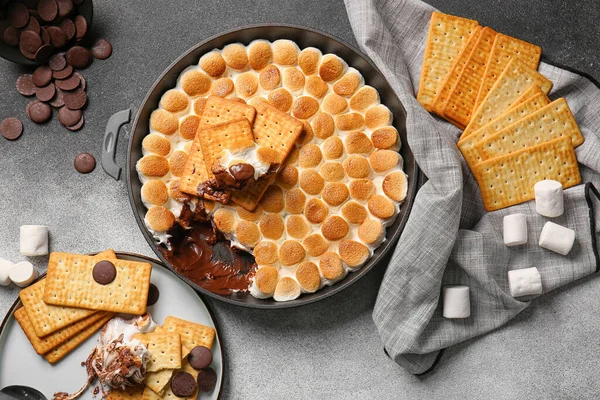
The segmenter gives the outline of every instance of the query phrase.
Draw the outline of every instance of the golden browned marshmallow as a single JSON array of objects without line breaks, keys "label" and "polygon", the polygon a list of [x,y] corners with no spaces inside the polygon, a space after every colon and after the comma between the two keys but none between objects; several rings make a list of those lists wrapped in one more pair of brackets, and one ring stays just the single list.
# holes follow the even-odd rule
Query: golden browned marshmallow
[{"label": "golden browned marshmallow", "polygon": [[309,75],[315,74],[317,71],[321,55],[321,51],[317,49],[312,47],[308,47],[301,51],[298,57],[298,63],[304,74]]},{"label": "golden browned marshmallow", "polygon": [[229,98],[229,100],[243,104],[247,104],[246,100],[243,99],[239,97],[233,97]]},{"label": "golden browned marshmallow", "polygon": [[301,215],[290,215],[286,220],[286,231],[289,236],[296,239],[301,239],[307,236],[311,232],[311,228],[305,217]]},{"label": "golden browned marshmallow", "polygon": [[255,40],[249,44],[248,49],[248,57],[249,63],[251,68],[255,70],[261,70],[268,65],[272,57],[271,45],[267,41],[261,40]]},{"label": "golden browned marshmallow", "polygon": [[257,270],[254,279],[254,283],[257,289],[266,296],[271,295],[275,292],[277,284],[279,280],[278,276],[278,272],[276,268],[271,266],[263,266]]},{"label": "golden browned marshmallow", "polygon": [[406,196],[407,190],[407,179],[406,174],[402,171],[397,171],[389,174],[385,177],[382,183],[382,188],[385,194],[391,199],[399,202],[404,200]]},{"label": "golden browned marshmallow", "polygon": [[179,128],[179,133],[181,137],[187,140],[193,140],[197,132],[200,122],[200,118],[196,115],[188,115],[181,120]]},{"label": "golden browned marshmallow", "polygon": [[153,111],[150,118],[150,127],[155,130],[164,134],[170,135],[176,132],[179,124],[177,117],[165,110],[158,109]]},{"label": "golden browned marshmallow", "polygon": [[285,65],[293,65],[297,63],[299,50],[297,45],[293,41],[285,39],[281,39],[273,42],[272,46],[273,58],[274,62],[278,64]]},{"label": "golden browned marshmallow", "polygon": [[346,136],[345,141],[346,149],[349,154],[369,154],[373,149],[373,144],[364,132],[357,131],[355,132],[351,132]]},{"label": "golden browned marshmallow", "polygon": [[362,78],[358,72],[354,70],[350,70],[341,78],[333,85],[333,90],[337,95],[348,97],[353,95],[362,83]]},{"label": "golden browned marshmallow", "polygon": [[234,82],[229,78],[220,78],[213,83],[211,90],[211,94],[215,96],[221,97],[225,97],[233,92],[234,88]]},{"label": "golden browned marshmallow", "polygon": [[306,196],[302,190],[298,188],[294,188],[287,191],[285,195],[285,209],[288,213],[293,214],[298,214],[303,212],[306,200]]},{"label": "golden browned marshmallow", "polygon": [[343,112],[347,109],[347,103],[346,99],[339,95],[335,93],[329,93],[324,97],[322,104],[323,111],[332,115],[339,114]]},{"label": "golden browned marshmallow", "polygon": [[296,269],[295,275],[296,279],[301,287],[305,292],[312,293],[316,291],[320,286],[321,283],[319,271],[317,265],[309,261],[305,261],[300,264]]},{"label": "golden browned marshmallow", "polygon": [[343,240],[340,244],[338,251],[341,258],[350,268],[355,268],[361,266],[369,258],[370,253],[369,249],[363,244],[353,240]]},{"label": "golden browned marshmallow", "polygon": [[397,152],[390,150],[378,150],[371,154],[369,158],[371,166],[375,172],[383,172],[388,170],[398,165],[399,161],[399,155]]},{"label": "golden browned marshmallow", "polygon": [[254,253],[255,260],[258,265],[273,264],[278,261],[278,247],[276,243],[269,241],[263,240],[256,245],[253,251]]},{"label": "golden browned marshmallow", "polygon": [[301,96],[294,101],[292,113],[294,117],[301,119],[306,119],[312,117],[319,109],[319,103],[313,98],[309,96]]},{"label": "golden browned marshmallow", "polygon": [[161,177],[165,175],[169,172],[169,165],[168,161],[165,157],[157,155],[148,155],[143,157],[138,161],[137,166],[138,170],[143,174],[149,177]]},{"label": "golden browned marshmallow", "polygon": [[365,157],[358,155],[352,155],[347,157],[344,161],[344,169],[350,178],[364,178],[368,177],[371,171],[371,168],[368,161]]},{"label": "golden browned marshmallow", "polygon": [[281,79],[280,71],[277,66],[271,64],[267,66],[260,72],[259,77],[259,82],[261,87],[266,90],[272,90],[276,88],[280,85]]},{"label": "golden browned marshmallow", "polygon": [[194,113],[197,115],[202,115],[205,106],[207,102],[207,98],[205,97],[199,97],[194,103],[194,107],[193,105]]},{"label": "golden browned marshmallow", "polygon": [[389,125],[392,121],[392,114],[390,110],[386,106],[382,105],[377,105],[369,108],[365,114],[365,123],[368,128],[373,129],[382,126]]},{"label": "golden browned marshmallow", "polygon": [[395,214],[396,208],[394,204],[391,200],[386,197],[382,195],[374,195],[368,202],[368,208],[371,213],[375,216],[382,219],[386,219],[391,217]]},{"label": "golden browned marshmallow", "polygon": [[320,149],[318,145],[310,143],[300,148],[299,152],[298,165],[303,168],[312,168],[317,166],[321,162],[322,158],[322,154]]},{"label": "golden browned marshmallow", "polygon": [[299,151],[298,147],[294,146],[290,151],[284,162],[284,165],[295,165],[297,162],[299,155]]},{"label": "golden browned marshmallow", "polygon": [[327,82],[333,81],[341,77],[344,72],[344,64],[341,59],[337,56],[333,54],[327,54],[322,57],[321,62],[319,68],[319,74],[322,79]]},{"label": "golden browned marshmallow", "polygon": [[332,136],[325,140],[326,141],[322,144],[323,152],[325,159],[337,159],[342,157],[344,151],[344,147],[341,139],[337,136]]},{"label": "golden browned marshmallow", "polygon": [[312,127],[308,121],[304,120],[302,121],[301,121],[303,125],[303,129],[300,135],[296,141],[296,143],[300,145],[304,145],[311,141],[314,137],[314,133]]},{"label": "golden browned marshmallow", "polygon": [[364,242],[368,244],[373,244],[379,241],[383,237],[384,231],[383,225],[379,221],[373,220],[366,220],[359,226],[358,233],[359,238]]},{"label": "golden browned marshmallow", "polygon": [[174,224],[175,220],[173,213],[169,210],[161,206],[152,206],[148,211],[145,218],[150,228],[156,231],[161,232],[165,232]]},{"label": "golden browned marshmallow", "polygon": [[211,51],[200,58],[199,63],[200,67],[210,76],[215,77],[220,77],[224,73],[226,69],[226,65],[225,61],[219,52],[215,51]]},{"label": "golden browned marshmallow", "polygon": [[305,170],[301,172],[299,184],[301,188],[309,195],[316,195],[320,193],[324,186],[324,180],[322,176],[317,172],[313,170]]},{"label": "golden browned marshmallow", "polygon": [[282,82],[285,88],[293,92],[299,91],[303,89],[305,84],[305,77],[303,73],[298,69],[294,67],[288,67],[283,70]]},{"label": "golden browned marshmallow", "polygon": [[161,205],[167,202],[168,198],[168,192],[166,184],[162,181],[158,180],[148,180],[142,187],[141,192],[141,196],[144,201],[154,205]]},{"label": "golden browned marshmallow", "polygon": [[258,228],[256,224],[252,222],[242,220],[238,222],[235,228],[235,234],[239,243],[243,244],[242,245],[251,247],[255,245],[260,239],[260,233]]},{"label": "golden browned marshmallow", "polygon": [[325,139],[333,135],[335,130],[335,126],[334,121],[331,115],[324,113],[318,112],[314,117],[311,123],[314,133],[316,137],[321,139]]},{"label": "golden browned marshmallow", "polygon": [[238,217],[244,220],[249,221],[258,221],[261,216],[263,215],[263,210],[261,206],[259,204],[253,211],[249,211],[242,207],[238,206],[236,210]]},{"label": "golden browned marshmallow", "polygon": [[331,241],[335,241],[340,240],[346,237],[348,233],[349,229],[348,223],[340,216],[329,216],[323,223],[321,227],[321,232],[323,236],[327,239]]},{"label": "golden browned marshmallow", "polygon": [[225,46],[222,51],[223,57],[228,66],[236,70],[243,70],[247,66],[248,62],[248,57],[246,51],[245,46],[238,43],[234,43]]},{"label": "golden browned marshmallow", "polygon": [[357,111],[362,111],[366,110],[370,106],[379,103],[379,95],[377,91],[373,87],[369,86],[363,86],[351,97],[350,102],[350,108]]},{"label": "golden browned marshmallow", "polygon": [[341,209],[341,213],[344,218],[351,224],[362,224],[368,216],[367,209],[362,205],[353,200],[344,204]]},{"label": "golden browned marshmallow", "polygon": [[328,182],[325,186],[321,194],[324,201],[331,206],[338,206],[344,202],[348,198],[349,194],[348,188],[344,183],[338,182]]},{"label": "golden browned marshmallow", "polygon": [[330,243],[319,233],[311,234],[303,240],[303,245],[309,255],[313,257],[317,257],[321,255],[327,251],[330,247]]},{"label": "golden browned marshmallow", "polygon": [[248,104],[254,107],[256,107],[260,104],[258,103],[264,103],[269,104],[269,102],[267,99],[260,96],[254,96],[256,97],[252,97],[248,102]]},{"label": "golden browned marshmallow", "polygon": [[180,180],[178,179],[172,179],[169,183],[169,192],[168,192],[170,197],[182,203],[186,202],[192,199],[192,196],[185,193],[181,192],[179,188],[180,186]]},{"label": "golden browned marshmallow", "polygon": [[187,96],[182,92],[178,90],[172,89],[164,93],[160,101],[160,106],[165,110],[169,112],[179,112],[183,111],[188,107],[189,101]]},{"label": "golden browned marshmallow", "polygon": [[255,94],[258,89],[258,79],[254,72],[246,72],[239,75],[236,80],[236,93],[243,98],[247,98]]},{"label": "golden browned marshmallow", "polygon": [[166,156],[170,153],[171,149],[171,142],[162,135],[153,133],[145,137],[142,142],[142,147],[149,152],[157,154],[162,156]]},{"label": "golden browned marshmallow", "polygon": [[306,253],[304,248],[298,241],[294,240],[285,240],[281,245],[279,251],[279,259],[282,265],[289,266],[297,264],[304,260]]},{"label": "golden browned marshmallow", "polygon": [[184,151],[180,150],[176,150],[169,158],[170,169],[173,176],[182,177],[188,157],[188,153]]},{"label": "golden browned marshmallow", "polygon": [[298,171],[295,167],[291,166],[284,166],[278,171],[276,181],[278,185],[285,189],[290,189],[298,183]]},{"label": "golden browned marshmallow", "polygon": [[230,233],[234,232],[235,224],[236,219],[234,214],[231,210],[220,208],[214,213],[213,217],[213,221],[217,229],[225,233]]},{"label": "golden browned marshmallow", "polygon": [[305,217],[311,222],[317,224],[323,222],[328,215],[329,214],[329,210],[326,204],[322,200],[314,198],[307,201],[306,203],[304,213]]},{"label": "golden browned marshmallow", "polygon": [[338,254],[333,252],[327,252],[322,255],[319,262],[319,268],[324,278],[328,280],[336,280],[342,277],[344,273],[342,262]]},{"label": "golden browned marshmallow", "polygon": [[284,201],[283,192],[281,188],[274,185],[270,185],[267,189],[263,195],[259,203],[266,212],[278,213],[282,211],[284,207]]},{"label": "golden browned marshmallow", "polygon": [[319,172],[325,181],[339,181],[345,178],[344,170],[344,166],[339,162],[331,161],[327,161],[320,167]]},{"label": "golden browned marshmallow", "polygon": [[349,187],[350,194],[352,198],[359,200],[365,201],[371,198],[375,193],[375,187],[372,181],[365,179],[357,179],[350,182]]},{"label": "golden browned marshmallow", "polygon": [[204,199],[202,199],[198,201],[201,201],[202,203],[204,208],[208,213],[212,213],[216,208],[216,202],[212,200]]},{"label": "golden browned marshmallow", "polygon": [[328,93],[329,87],[325,81],[318,76],[313,76],[308,77],[306,81],[306,87],[305,85],[306,92],[312,96],[320,99]]},{"label": "golden browned marshmallow", "polygon": [[398,147],[399,137],[397,130],[392,126],[388,126],[376,129],[371,135],[371,139],[375,147],[381,149],[387,149],[394,148]]},{"label": "golden browned marshmallow", "polygon": [[260,230],[262,234],[265,238],[276,240],[282,236],[284,229],[284,222],[282,218],[279,214],[273,213],[268,213],[263,215],[259,223]]},{"label": "golden browned marshmallow", "polygon": [[290,301],[295,299],[299,297],[301,293],[301,289],[299,285],[293,278],[289,277],[283,277],[278,281],[273,297],[277,301]]},{"label": "golden browned marshmallow", "polygon": [[188,96],[195,97],[206,93],[210,90],[211,84],[211,79],[205,74],[197,70],[189,70],[182,75],[181,82],[181,86],[184,91]]},{"label": "golden browned marshmallow", "polygon": [[364,123],[364,119],[362,114],[356,113],[348,113],[344,114],[338,115],[335,118],[335,127],[342,131],[347,130],[359,130],[363,127]]},{"label": "golden browned marshmallow", "polygon": [[284,88],[279,88],[272,91],[268,94],[268,99],[271,104],[278,109],[283,112],[287,112],[291,107],[293,100],[292,95]]}]

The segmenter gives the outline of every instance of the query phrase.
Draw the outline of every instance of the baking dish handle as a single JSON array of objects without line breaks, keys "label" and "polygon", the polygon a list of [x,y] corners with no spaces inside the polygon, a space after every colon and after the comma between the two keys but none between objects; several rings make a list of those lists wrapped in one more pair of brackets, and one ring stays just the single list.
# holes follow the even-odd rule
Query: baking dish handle
[{"label": "baking dish handle", "polygon": [[102,156],[102,167],[107,174],[116,180],[120,180],[120,174],[122,169],[115,161],[117,143],[120,130],[122,126],[130,122],[131,113],[131,109],[126,109],[113,114],[110,118],[107,124],[103,141]]}]

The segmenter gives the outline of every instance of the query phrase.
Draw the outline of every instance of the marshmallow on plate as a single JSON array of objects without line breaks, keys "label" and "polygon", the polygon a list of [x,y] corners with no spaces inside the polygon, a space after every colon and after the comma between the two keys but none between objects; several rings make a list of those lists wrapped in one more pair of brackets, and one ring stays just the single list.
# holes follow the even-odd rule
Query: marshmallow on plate
[{"label": "marshmallow on plate", "polygon": [[575,240],[575,231],[552,222],[547,222],[544,226],[540,235],[539,246],[562,255],[567,255],[572,248]]},{"label": "marshmallow on plate", "polygon": [[39,225],[24,225],[20,227],[20,251],[23,255],[30,256],[39,256],[48,255],[48,227]]},{"label": "marshmallow on plate", "polygon": [[32,283],[38,276],[38,274],[31,263],[27,261],[23,261],[13,265],[9,272],[9,276],[11,280],[15,284],[20,287],[26,287]]},{"label": "marshmallow on plate", "polygon": [[503,232],[504,244],[507,246],[513,246],[522,244],[526,244],[528,238],[527,231],[527,223],[525,214],[515,214],[504,216],[503,221]]},{"label": "marshmallow on plate", "polygon": [[564,210],[564,204],[563,187],[560,182],[552,180],[543,180],[536,183],[534,186],[536,210],[539,214],[548,217],[557,217],[563,214]]},{"label": "marshmallow on plate", "polygon": [[455,319],[456,318],[468,318],[470,315],[470,301],[469,286],[447,286],[443,288],[443,317]]},{"label": "marshmallow on plate", "polygon": [[508,277],[510,292],[512,297],[517,297],[529,295],[537,295],[542,293],[542,285],[541,276],[537,268],[533,267],[531,268],[508,271]]},{"label": "marshmallow on plate", "polygon": [[9,270],[12,268],[13,264],[11,261],[0,258],[0,285],[5,286],[6,286],[10,285],[11,281],[9,277]]}]

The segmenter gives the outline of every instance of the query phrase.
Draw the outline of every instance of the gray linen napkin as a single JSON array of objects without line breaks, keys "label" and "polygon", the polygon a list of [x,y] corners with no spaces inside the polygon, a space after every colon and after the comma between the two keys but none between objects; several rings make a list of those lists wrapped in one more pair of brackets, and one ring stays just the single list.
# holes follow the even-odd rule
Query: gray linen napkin
[{"label": "gray linen napkin", "polygon": [[[418,193],[412,211],[383,280],[375,307],[373,317],[387,352],[396,362],[413,374],[423,373],[434,366],[444,348],[490,331],[501,326],[527,307],[530,299],[512,298],[508,289],[507,270],[537,267],[541,274],[543,287],[546,292],[595,272],[598,264],[595,249],[595,236],[600,230],[594,221],[600,221],[600,206],[592,207],[594,201],[585,198],[592,186],[582,184],[565,191],[565,214],[551,220],[576,231],[576,243],[567,257],[540,248],[537,243],[542,227],[548,219],[537,214],[533,201],[491,213],[485,213],[478,187],[456,146],[460,131],[454,126],[424,110],[415,99],[432,7],[417,0],[345,0],[351,24],[360,47],[375,63],[390,83],[406,109],[408,141],[417,162],[428,179]],[[577,74],[543,63],[539,71],[555,83],[550,98],[566,97],[585,137],[585,143],[576,150],[583,182],[600,187],[600,90],[589,80]],[[462,284],[470,287],[471,301],[471,317],[463,320],[444,319],[441,314],[441,286],[450,284]],[[529,241],[526,245],[509,248],[502,243],[502,216],[518,212],[527,215]]]}]

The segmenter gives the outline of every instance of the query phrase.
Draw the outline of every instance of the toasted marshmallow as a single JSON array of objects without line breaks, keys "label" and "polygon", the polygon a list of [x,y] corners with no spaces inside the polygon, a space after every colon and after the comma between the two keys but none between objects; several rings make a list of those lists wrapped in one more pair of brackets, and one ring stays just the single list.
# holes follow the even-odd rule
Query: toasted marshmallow
[{"label": "toasted marshmallow", "polygon": [[0,285],[2,286],[6,286],[10,285],[12,281],[10,279],[9,275],[9,271],[12,267],[14,265],[11,261],[4,259],[0,258]]},{"label": "toasted marshmallow", "polygon": [[289,277],[284,277],[277,282],[276,289],[273,298],[277,301],[288,301],[293,300],[299,297],[301,293],[301,289],[299,285],[293,278]]},{"label": "toasted marshmallow", "polygon": [[372,167],[374,171],[379,172],[384,172],[394,167],[399,164],[400,158],[399,154],[397,152],[390,150],[378,150],[370,155],[369,160]]},{"label": "toasted marshmallow", "polygon": [[143,139],[142,144],[142,148],[147,152],[156,154],[162,156],[167,156],[171,151],[171,142],[163,136],[159,134],[153,133],[148,135]]},{"label": "toasted marshmallow", "polygon": [[281,39],[273,42],[272,45],[273,59],[275,63],[283,65],[293,65],[297,63],[298,59],[298,55],[299,49],[295,42],[285,39]]},{"label": "toasted marshmallow", "polygon": [[148,155],[143,157],[138,161],[136,165],[136,169],[142,174],[148,177],[161,177],[167,174],[170,168],[168,160],[164,157],[156,155]]},{"label": "toasted marshmallow", "polygon": [[188,153],[184,151],[180,150],[176,150],[169,158],[169,163],[171,172],[173,176],[180,177],[183,175],[185,166],[187,162],[188,157]]},{"label": "toasted marshmallow", "polygon": [[328,161],[320,166],[319,172],[325,181],[338,181],[343,180],[345,176],[344,171],[344,166],[339,162],[332,161]]},{"label": "toasted marshmallow", "polygon": [[327,54],[322,57],[321,62],[319,68],[319,74],[322,79],[327,82],[335,81],[343,75],[346,66],[344,61],[336,55],[332,54]]},{"label": "toasted marshmallow", "polygon": [[260,219],[259,226],[261,232],[264,237],[270,239],[276,240],[280,238],[283,234],[284,230],[284,222],[282,218],[279,214],[273,213],[267,213]]},{"label": "toasted marshmallow", "polygon": [[317,224],[323,222],[328,215],[329,214],[329,210],[326,204],[321,200],[317,198],[309,199],[306,204],[304,212],[305,217],[311,222]]},{"label": "toasted marshmallow", "polygon": [[168,209],[164,207],[160,206],[155,206],[150,208],[146,214],[145,218],[145,222],[148,227],[152,230],[158,232],[166,232],[175,222],[175,218],[173,213]]},{"label": "toasted marshmallow", "polygon": [[373,144],[364,132],[357,131],[355,132],[350,132],[346,137],[344,141],[346,146],[346,149],[349,154],[369,154],[373,149]]},{"label": "toasted marshmallow", "polygon": [[164,93],[160,101],[160,106],[165,110],[169,112],[175,113],[182,112],[186,110],[189,104],[188,97],[182,92],[178,90],[172,89]]},{"label": "toasted marshmallow", "polygon": [[358,71],[353,68],[349,68],[347,72],[333,85],[333,90],[337,95],[348,97],[353,95],[357,91],[360,86],[364,84],[364,79]]},{"label": "toasted marshmallow", "polygon": [[310,143],[300,148],[299,152],[298,165],[303,168],[313,168],[319,165],[322,160],[322,155],[321,150],[318,145]]},{"label": "toasted marshmallow", "polygon": [[391,112],[386,106],[382,105],[377,105],[369,108],[365,114],[365,123],[368,128],[372,129],[391,124],[393,116]]},{"label": "toasted marshmallow", "polygon": [[290,110],[293,100],[293,98],[289,91],[284,88],[280,88],[272,91],[268,94],[268,99],[271,104],[278,109],[283,112],[287,112]]},{"label": "toasted marshmallow", "polygon": [[202,115],[205,106],[207,102],[207,98],[205,97],[200,97],[194,102],[193,109],[195,114],[198,115]]},{"label": "toasted marshmallow", "polygon": [[213,215],[213,222],[217,229],[224,233],[229,234],[234,232],[236,220],[235,214],[230,210],[223,208],[219,208]]},{"label": "toasted marshmallow", "polygon": [[263,195],[259,203],[266,212],[278,213],[282,211],[284,207],[284,201],[283,192],[281,188],[277,186],[271,185],[267,189]]},{"label": "toasted marshmallow", "polygon": [[320,139],[325,139],[333,135],[335,131],[335,124],[333,119],[330,114],[318,112],[314,117],[311,123],[315,136]]},{"label": "toasted marshmallow", "polygon": [[305,88],[306,92],[310,95],[314,97],[320,99],[327,94],[328,90],[329,92],[329,87],[325,81],[318,76],[309,76],[306,81]]},{"label": "toasted marshmallow", "polygon": [[363,244],[353,240],[344,240],[340,243],[339,250],[339,254],[341,259],[351,268],[357,268],[363,265],[370,255],[369,249]]},{"label": "toasted marshmallow", "polygon": [[343,131],[354,130],[360,130],[364,125],[365,120],[361,113],[347,113],[335,116],[335,124],[336,128]]},{"label": "toasted marshmallow", "polygon": [[305,77],[303,73],[298,69],[294,67],[288,67],[283,70],[282,79],[283,87],[287,89],[291,92],[299,92],[304,88],[305,84]]},{"label": "toasted marshmallow", "polygon": [[225,72],[226,68],[226,63],[220,53],[216,51],[212,51],[204,55],[200,58],[199,63],[200,67],[210,76],[215,77],[219,77]]},{"label": "toasted marshmallow", "polygon": [[275,264],[278,260],[278,247],[276,243],[269,241],[263,240],[256,245],[254,249],[254,255],[257,265]]},{"label": "toasted marshmallow", "polygon": [[254,72],[246,72],[239,75],[235,81],[236,85],[236,93],[243,98],[247,98],[253,95],[257,92],[258,88],[258,79]]},{"label": "toasted marshmallow", "polygon": [[314,262],[306,261],[300,264],[296,269],[295,276],[297,281],[301,287],[303,291],[310,293],[314,293],[320,287],[321,281],[319,271],[317,266]]},{"label": "toasted marshmallow", "polygon": [[364,156],[356,155],[349,155],[344,161],[343,166],[344,170],[349,177],[354,178],[367,178],[371,172],[371,168],[368,161]]},{"label": "toasted marshmallow", "polygon": [[304,120],[300,122],[304,123],[303,124],[303,129],[300,135],[296,141],[297,144],[302,145],[306,145],[312,140],[314,136],[314,132],[309,122],[305,120]]},{"label": "toasted marshmallow", "polygon": [[329,249],[330,245],[329,241],[326,240],[321,234],[317,233],[313,233],[304,239],[302,243],[307,253],[312,257],[317,257],[325,253]]},{"label": "toasted marshmallow", "polygon": [[375,186],[371,180],[365,179],[357,179],[350,182],[349,187],[350,196],[357,200],[366,201],[370,199],[375,193]]},{"label": "toasted marshmallow", "polygon": [[40,225],[24,225],[20,227],[20,253],[27,256],[42,256],[48,254],[48,227]]},{"label": "toasted marshmallow", "polygon": [[176,132],[179,124],[177,117],[169,112],[161,109],[156,109],[158,110],[153,111],[150,118],[150,128],[166,135],[170,135]]},{"label": "toasted marshmallow", "polygon": [[375,216],[382,219],[386,219],[390,218],[394,216],[396,211],[396,207],[392,201],[386,197],[379,195],[374,195],[368,202],[368,208],[371,213]]},{"label": "toasted marshmallow", "polygon": [[210,78],[205,74],[197,70],[189,70],[182,75],[181,80],[181,86],[183,90],[188,96],[193,97],[199,96],[208,93],[210,89],[212,83]]},{"label": "toasted marshmallow", "polygon": [[343,156],[344,148],[342,140],[337,136],[333,136],[326,139],[322,146],[324,155],[326,159],[330,160],[337,159]]},{"label": "toasted marshmallow", "polygon": [[348,199],[349,195],[349,191],[347,187],[344,183],[338,182],[328,182],[321,193],[322,198],[325,202],[331,206],[339,206]]},{"label": "toasted marshmallow", "polygon": [[366,110],[369,106],[375,105],[379,103],[379,95],[376,89],[370,86],[364,86],[359,89],[353,94],[350,100],[350,108],[357,111],[362,111]]},{"label": "toasted marshmallow", "polygon": [[298,241],[294,240],[286,240],[281,244],[279,251],[279,259],[282,265],[288,266],[295,265],[303,261],[306,255],[306,252],[304,248]]},{"label": "toasted marshmallow", "polygon": [[267,66],[260,72],[259,77],[259,82],[261,87],[266,90],[273,90],[279,86],[281,82],[281,75],[279,70],[276,66],[271,64]]},{"label": "toasted marshmallow", "polygon": [[341,217],[334,215],[335,216],[330,216],[325,220],[321,226],[321,232],[323,236],[327,239],[331,241],[335,241],[340,240],[344,238],[348,235],[349,229],[348,223]]},{"label": "toasted marshmallow", "polygon": [[222,55],[227,65],[233,69],[238,70],[243,70],[247,66],[248,62],[248,58],[245,47],[239,43],[235,43],[224,46],[222,51]]},{"label": "toasted marshmallow", "polygon": [[270,104],[270,103],[266,98],[259,96],[255,96],[250,99],[249,100],[247,104],[248,104],[254,107],[258,107],[259,103],[263,103]]},{"label": "toasted marshmallow", "polygon": [[313,98],[309,96],[301,96],[296,99],[293,104],[292,113],[295,118],[302,119],[306,119],[312,117],[319,109],[319,105],[318,101]]},{"label": "toasted marshmallow", "polygon": [[351,200],[344,204],[341,208],[341,213],[344,218],[351,224],[361,224],[365,221],[368,216],[367,210],[364,206],[360,204],[355,201]]},{"label": "toasted marshmallow", "polygon": [[313,170],[305,170],[301,172],[299,184],[301,188],[308,194],[312,195],[316,195],[320,193],[324,186],[324,180],[322,176],[317,172]]},{"label": "toasted marshmallow", "polygon": [[267,66],[270,61],[272,57],[272,53],[271,46],[269,42],[265,40],[255,40],[248,45],[248,58],[249,64],[251,68],[257,71],[261,70]]},{"label": "toasted marshmallow", "polygon": [[189,115],[181,120],[179,128],[179,133],[182,138],[188,140],[192,140],[195,138],[200,122],[200,118],[196,115]]},{"label": "toasted marshmallow", "polygon": [[232,93],[234,89],[234,82],[229,78],[220,78],[213,83],[211,90],[211,94],[215,96],[221,97],[225,97]]},{"label": "toasted marshmallow", "polygon": [[297,168],[290,166],[283,166],[277,174],[276,181],[278,185],[284,189],[290,189],[298,183],[298,178],[299,174]]},{"label": "toasted marshmallow", "polygon": [[12,266],[9,270],[9,276],[10,280],[18,286],[22,288],[29,286],[32,282],[36,280],[38,276],[38,273],[30,262],[26,261],[22,261],[12,265]]},{"label": "toasted marshmallow", "polygon": [[371,135],[371,139],[375,147],[381,149],[387,149],[399,151],[400,147],[400,140],[399,135],[396,129],[392,126],[386,126],[376,129]]},{"label": "toasted marshmallow", "polygon": [[249,211],[244,208],[240,206],[237,207],[237,213],[238,217],[244,220],[248,221],[252,221],[254,222],[259,220],[263,214],[264,212],[261,206],[259,204],[253,211]]},{"label": "toasted marshmallow", "polygon": [[298,188],[292,188],[286,192],[285,197],[285,209],[288,213],[293,214],[298,214],[303,212],[306,201],[306,196],[302,190]]},{"label": "toasted marshmallow", "polygon": [[304,216],[300,215],[292,215],[287,217],[286,222],[286,229],[287,235],[295,239],[301,239],[307,236],[311,232],[311,228],[308,222]]},{"label": "toasted marshmallow", "polygon": [[263,266],[257,270],[252,284],[250,287],[250,292],[254,297],[261,298],[266,298],[270,297],[274,294],[277,284],[279,280],[278,273],[277,269],[271,266]]},{"label": "toasted marshmallow", "polygon": [[242,245],[248,247],[252,247],[256,245],[260,239],[260,233],[259,229],[255,223],[246,221],[239,221],[236,226],[235,231],[235,236],[238,242]]},{"label": "toasted marshmallow", "polygon": [[313,47],[307,47],[301,51],[298,57],[298,63],[305,75],[312,75],[317,73],[320,60],[322,54],[320,50]]},{"label": "toasted marshmallow", "polygon": [[322,275],[326,280],[331,281],[336,281],[340,279],[344,276],[344,271],[343,267],[342,262],[338,254],[333,252],[325,252],[321,257],[319,263],[319,268]]},{"label": "toasted marshmallow", "polygon": [[348,104],[345,98],[335,93],[329,93],[324,97],[322,104],[323,111],[332,115],[339,114],[343,112],[348,108]]},{"label": "toasted marshmallow", "polygon": [[403,201],[406,197],[407,191],[407,187],[408,183],[406,174],[402,171],[397,171],[389,174],[385,177],[382,183],[382,188],[385,194],[391,199],[399,202]]},{"label": "toasted marshmallow", "polygon": [[380,222],[375,220],[366,220],[359,226],[358,233],[358,237],[364,242],[370,245],[378,246],[382,242],[384,238],[385,230]]},{"label": "toasted marshmallow", "polygon": [[294,166],[297,163],[299,155],[299,151],[298,147],[294,146],[290,151],[288,155],[284,161],[284,165],[290,165]]},{"label": "toasted marshmallow", "polygon": [[162,205],[168,201],[169,195],[168,190],[166,185],[163,181],[154,179],[150,180],[143,184],[141,191],[141,198],[143,203],[149,205]]}]

